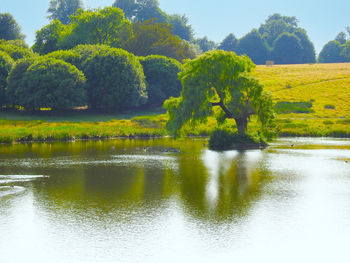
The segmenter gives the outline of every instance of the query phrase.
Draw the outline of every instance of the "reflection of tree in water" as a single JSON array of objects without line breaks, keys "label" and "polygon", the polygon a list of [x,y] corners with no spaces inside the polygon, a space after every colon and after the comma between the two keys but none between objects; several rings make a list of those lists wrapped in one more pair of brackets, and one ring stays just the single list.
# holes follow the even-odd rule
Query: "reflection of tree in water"
[{"label": "reflection of tree in water", "polygon": [[264,170],[262,164],[263,152],[248,152],[244,153],[232,152],[219,153],[210,151],[206,151],[202,157],[202,161],[198,160],[196,164],[180,159],[181,189],[184,203],[190,213],[197,217],[207,220],[212,220],[239,219],[248,215],[249,210],[256,200],[260,198],[262,194],[262,190],[268,179],[267,171]]}]

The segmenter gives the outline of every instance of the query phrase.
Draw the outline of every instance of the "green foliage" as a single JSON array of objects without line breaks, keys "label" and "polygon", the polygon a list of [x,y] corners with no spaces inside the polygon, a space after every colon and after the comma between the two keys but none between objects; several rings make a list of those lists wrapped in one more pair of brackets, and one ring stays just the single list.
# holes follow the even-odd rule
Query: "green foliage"
[{"label": "green foliage", "polygon": [[302,52],[303,54],[301,59],[301,63],[315,63],[316,61],[316,56],[315,49],[313,44],[308,37],[305,30],[303,29],[296,29],[294,32],[295,35],[299,38],[301,46],[302,46]]},{"label": "green foliage", "polygon": [[190,46],[187,42],[172,34],[172,29],[170,25],[165,23],[157,23],[153,20],[148,20],[144,22],[134,22],[133,27],[134,35],[130,39],[124,43],[122,47],[126,50],[138,56],[158,55],[162,55],[176,59],[180,61],[189,58],[195,57],[191,50]]},{"label": "green foliage", "polygon": [[228,51],[232,51],[237,53],[238,49],[238,41],[236,37],[231,33],[222,41],[218,47],[218,49]]},{"label": "green foliage", "polygon": [[209,141],[209,148],[213,150],[224,151],[224,150],[237,149],[242,149],[257,148],[266,146],[266,143],[262,141],[259,141],[252,137],[246,134],[240,135],[236,133],[233,133],[227,130],[220,129],[216,129],[211,135]]},{"label": "green foliage", "polygon": [[312,102],[283,102],[285,101],[276,103],[275,108],[277,113],[279,114],[298,113],[311,113],[313,112],[312,107]]},{"label": "green foliage", "polygon": [[181,83],[177,76],[182,69],[182,65],[177,61],[173,59],[162,56],[156,55],[152,55],[147,57],[140,59],[144,72],[146,79],[147,87],[148,101],[147,105],[150,107],[154,107],[161,106],[165,100],[172,96],[177,97],[179,96],[182,88]]},{"label": "green foliage", "polygon": [[29,109],[51,108],[55,110],[72,108],[78,106],[84,106],[86,103],[86,96],[84,86],[86,80],[82,72],[78,70],[75,66],[69,64],[61,60],[57,60],[48,58],[41,58],[28,67],[27,71],[24,75],[21,89],[17,92],[19,105]]},{"label": "green foliage", "polygon": [[159,4],[158,0],[116,0],[113,4],[113,6],[121,9],[124,11],[125,15],[130,21],[134,22],[138,21],[143,22],[150,19],[157,19],[158,22],[163,23],[167,22],[167,15],[159,8]]},{"label": "green foliage", "polygon": [[193,39],[194,31],[192,27],[189,23],[188,21],[188,17],[186,15],[182,15],[174,14],[168,16],[168,23],[173,26],[172,33],[187,41],[191,41]]},{"label": "green foliage", "polygon": [[288,33],[282,33],[275,41],[273,47],[273,49],[271,53],[271,57],[275,64],[298,64],[302,63],[303,59],[303,51],[300,40],[296,35]]},{"label": "green foliage", "polygon": [[11,40],[20,39],[24,39],[25,36],[21,33],[21,31],[20,27],[11,14],[7,13],[0,13],[0,39]]},{"label": "green foliage", "polygon": [[94,52],[87,58],[83,64],[83,71],[87,78],[87,87],[88,103],[89,107],[96,109],[109,109],[124,110],[130,108],[136,107],[145,103],[147,98],[146,91],[145,78],[141,64],[135,56],[122,49],[111,48],[107,46],[101,46],[98,51]]},{"label": "green foliage", "polygon": [[169,118],[167,125],[167,129],[171,132],[176,135],[180,132],[182,127],[187,123],[194,124],[207,121],[207,117],[214,114],[218,122],[222,123],[228,118],[234,119],[240,135],[247,133],[247,126],[250,116],[256,115],[261,125],[261,135],[270,137],[274,116],[273,104],[270,95],[264,93],[263,88],[256,79],[249,76],[249,72],[255,66],[247,56],[239,56],[232,52],[218,50],[205,53],[197,59],[188,62],[184,65],[184,69],[179,75],[183,88],[180,98],[172,98],[165,102],[165,106],[168,110]]},{"label": "green foliage", "polygon": [[346,62],[350,61],[350,58],[346,58],[342,53],[344,48],[338,41],[330,41],[324,46],[319,55],[318,61],[321,63],[337,63]]},{"label": "green foliage", "polygon": [[215,42],[210,40],[205,36],[206,37],[195,39],[193,41],[194,44],[198,44],[200,47],[202,51],[202,52],[206,52],[211,50],[216,49],[217,45]]},{"label": "green foliage", "polygon": [[30,58],[25,58],[18,60],[17,60],[9,74],[7,80],[8,86],[6,91],[6,95],[9,105],[20,105],[19,100],[20,102],[21,96],[27,96],[24,82],[25,78],[25,74],[27,70],[36,60],[36,58],[32,57],[28,57]]},{"label": "green foliage", "polygon": [[5,94],[6,89],[7,85],[7,81],[6,80],[14,62],[13,60],[7,53],[0,51],[0,107],[3,106],[6,101]]},{"label": "green foliage", "polygon": [[70,16],[76,12],[79,9],[83,8],[83,5],[81,0],[50,0],[49,7],[47,11],[47,12],[51,14],[47,17],[52,20],[56,20],[56,19],[60,21],[64,24],[66,25],[70,23]]},{"label": "green foliage", "polygon": [[72,50],[58,50],[45,55],[45,58],[48,58],[62,60],[77,67],[80,70],[82,70],[82,58],[79,54],[79,53]]},{"label": "green foliage", "polygon": [[0,51],[4,51],[5,52],[13,58],[11,59],[17,60],[23,58],[30,57],[34,56],[34,53],[30,50],[29,49],[24,47],[20,44],[22,42],[18,41],[14,42],[15,41],[0,41]]},{"label": "green foliage", "polygon": [[255,29],[249,33],[240,39],[240,40],[238,44],[238,53],[241,54],[245,54],[250,57],[255,64],[266,64],[264,63],[268,60],[269,54],[269,50],[267,45],[265,41],[261,36],[259,32]]},{"label": "green foliage", "polygon": [[90,10],[84,11],[80,9],[73,15],[69,18],[73,21],[67,28],[67,30],[59,43],[59,47],[65,49],[69,49],[81,44],[104,44],[119,48],[123,42],[130,38],[132,31],[131,25],[129,21],[125,19],[124,14],[121,9],[113,7],[107,7],[102,9]]},{"label": "green foliage", "polygon": [[36,52],[42,55],[58,50],[58,44],[62,35],[63,35],[66,30],[66,26],[62,24],[59,20],[53,20],[55,21],[51,21],[49,25],[45,26],[41,29],[36,32],[36,37],[35,42],[32,48],[34,52]]},{"label": "green foliage", "polygon": [[342,32],[340,32],[335,38],[334,40],[337,41],[342,45],[344,45],[346,43],[347,39],[346,33]]}]

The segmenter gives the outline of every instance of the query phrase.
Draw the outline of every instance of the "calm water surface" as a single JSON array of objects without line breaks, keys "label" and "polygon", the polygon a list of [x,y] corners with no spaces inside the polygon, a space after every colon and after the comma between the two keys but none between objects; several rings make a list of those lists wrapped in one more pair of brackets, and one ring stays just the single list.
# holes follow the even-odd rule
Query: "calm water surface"
[{"label": "calm water surface", "polygon": [[[163,139],[147,141],[134,141],[124,140],[89,142],[0,145],[0,262],[222,262],[348,262],[350,238],[350,140],[322,139],[292,139],[280,139],[265,150],[216,152],[205,149],[203,140],[179,140]],[[164,152],[169,148],[179,149],[180,152]]]}]

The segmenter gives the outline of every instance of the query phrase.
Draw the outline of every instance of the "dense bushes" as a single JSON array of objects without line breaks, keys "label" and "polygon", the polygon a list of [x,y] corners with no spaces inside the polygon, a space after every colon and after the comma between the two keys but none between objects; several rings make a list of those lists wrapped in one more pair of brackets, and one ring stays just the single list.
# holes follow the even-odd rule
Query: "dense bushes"
[{"label": "dense bushes", "polygon": [[[17,97],[18,103],[28,109],[52,108],[53,109],[66,109],[78,106],[85,106],[85,95],[84,85],[86,80],[83,74],[76,67],[61,60],[42,58],[29,66],[21,81],[23,85],[20,90],[17,90]],[[10,78],[10,81],[15,78]]]},{"label": "dense bushes", "polygon": [[95,109],[113,109],[120,110],[139,106],[145,103],[147,98],[145,79],[142,67],[139,61],[133,54],[121,49],[111,48],[107,46],[101,48],[101,49],[89,56],[83,64],[83,71],[87,79],[88,107]]},{"label": "dense bushes", "polygon": [[150,107],[155,107],[163,105],[163,102],[170,97],[178,97],[180,94],[182,88],[181,83],[177,76],[177,74],[182,70],[182,66],[177,60],[157,55],[152,55],[144,58],[140,58],[140,61],[143,67],[146,78],[148,99],[147,106]]},{"label": "dense bushes", "polygon": [[7,53],[0,51],[0,107],[4,104],[6,100],[5,97],[5,93],[7,84],[6,80],[14,62],[13,61],[13,60]]},{"label": "dense bushes", "polygon": [[11,41],[0,41],[0,51],[2,51],[8,54],[12,59],[17,60],[23,58],[31,57],[34,56],[34,53],[30,50],[29,49],[22,46],[20,46],[16,43]]}]

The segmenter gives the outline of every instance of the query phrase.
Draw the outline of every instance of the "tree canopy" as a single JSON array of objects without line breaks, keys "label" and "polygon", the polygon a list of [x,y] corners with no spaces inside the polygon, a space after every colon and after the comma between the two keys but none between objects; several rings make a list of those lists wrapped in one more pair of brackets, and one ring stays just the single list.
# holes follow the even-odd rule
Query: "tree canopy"
[{"label": "tree canopy", "polygon": [[247,126],[249,117],[256,114],[261,125],[261,135],[267,136],[271,135],[270,125],[274,117],[273,104],[271,96],[263,92],[263,87],[258,81],[250,76],[249,73],[255,66],[247,56],[239,56],[232,52],[218,50],[208,52],[197,58],[184,64],[184,69],[179,75],[183,88],[180,98],[172,98],[165,102],[165,106],[168,110],[169,118],[167,125],[168,130],[175,134],[179,133],[184,124],[188,123],[205,122],[208,116],[213,115],[215,106],[217,110],[215,116],[220,124],[228,118],[234,119],[236,123],[239,135],[247,133]]},{"label": "tree canopy", "polygon": [[273,48],[271,55],[272,58],[276,64],[295,64],[302,63],[303,57],[303,51],[300,40],[298,37],[293,34],[287,33],[283,33],[275,40]]},{"label": "tree canopy", "polygon": [[0,107],[4,104],[6,100],[5,97],[5,93],[7,85],[7,81],[6,80],[14,62],[12,58],[6,53],[2,51],[0,51]]},{"label": "tree canopy", "polygon": [[194,35],[194,31],[192,27],[189,23],[188,18],[186,15],[182,15],[174,14],[168,16],[168,23],[173,27],[172,31],[174,34],[187,41],[191,41],[192,40]]},{"label": "tree canopy", "polygon": [[265,41],[261,36],[259,32],[255,29],[240,39],[238,45],[238,53],[241,54],[245,54],[250,57],[255,64],[265,64],[269,57],[269,50],[267,45]]},{"label": "tree canopy", "polygon": [[238,41],[236,37],[231,33],[222,41],[218,47],[218,49],[228,51],[232,51],[237,53],[238,49]]},{"label": "tree canopy", "polygon": [[89,107],[95,109],[104,109],[123,110],[136,107],[146,103],[147,98],[145,80],[143,69],[138,59],[132,54],[124,50],[115,48],[111,48],[107,46],[99,46],[96,52],[92,53],[85,61],[83,64],[83,71],[87,79],[86,88],[87,88],[88,104]]},{"label": "tree canopy", "polygon": [[147,106],[150,107],[158,107],[162,105],[164,101],[170,97],[178,97],[180,94],[182,88],[181,83],[177,76],[181,70],[182,66],[177,60],[173,59],[163,56],[155,55],[150,56],[139,59],[143,67],[144,73],[146,78],[148,99]]},{"label": "tree canopy", "polygon": [[[15,92],[16,96],[16,102],[27,109],[37,110],[41,108],[64,109],[68,109],[77,106],[84,106],[86,103],[86,95],[84,85],[86,80],[82,72],[72,65],[63,61],[49,58],[43,58],[39,59],[29,66],[24,74],[18,74],[23,77],[19,89]],[[18,79],[11,76],[9,81]]]},{"label": "tree canopy", "polygon": [[0,39],[11,40],[20,39],[24,39],[25,36],[21,33],[21,28],[11,14],[7,13],[0,13]]},{"label": "tree canopy", "polygon": [[202,52],[206,52],[215,49],[217,45],[214,41],[208,39],[208,37],[204,36],[206,37],[194,39],[193,40],[192,42],[199,45],[202,51]]},{"label": "tree canopy", "polygon": [[12,59],[16,60],[27,57],[31,57],[34,56],[34,53],[24,45],[26,44],[20,41],[16,41],[12,40],[13,41],[8,41],[0,40],[0,50],[5,52],[9,55],[10,55]]},{"label": "tree canopy", "polygon": [[156,19],[158,23],[163,23],[167,22],[167,15],[160,9],[158,0],[116,0],[113,4],[114,7],[118,7],[124,11],[126,18],[133,22],[139,21],[143,22],[150,19]]},{"label": "tree canopy", "polygon": [[73,14],[79,9],[83,9],[83,5],[81,0],[50,0],[49,7],[47,11],[50,15],[47,17],[52,20],[56,20],[56,19],[60,21],[64,24],[66,25],[70,23],[71,22],[70,17]]},{"label": "tree canopy", "polygon": [[154,20],[151,19],[144,22],[135,22],[133,25],[133,31],[134,33],[132,37],[122,45],[122,48],[138,56],[158,55],[162,55],[170,57],[181,61],[188,58],[193,58],[194,56],[191,49],[189,43],[172,34],[172,28],[169,24],[163,23],[158,23]]},{"label": "tree canopy", "polygon": [[322,48],[318,59],[320,63],[338,63],[350,61],[350,58],[348,59],[342,54],[344,47],[340,42],[334,40],[329,42]]}]

